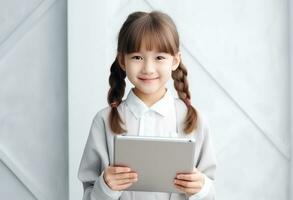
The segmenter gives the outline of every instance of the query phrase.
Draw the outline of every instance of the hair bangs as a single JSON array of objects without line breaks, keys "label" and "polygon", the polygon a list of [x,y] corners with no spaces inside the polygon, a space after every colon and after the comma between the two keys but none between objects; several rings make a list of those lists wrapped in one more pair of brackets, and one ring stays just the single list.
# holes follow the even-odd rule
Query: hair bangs
[{"label": "hair bangs", "polygon": [[126,54],[140,51],[142,47],[149,51],[154,50],[160,52],[165,52],[174,55],[178,52],[178,45],[175,40],[177,32],[175,36],[170,29],[170,27],[168,27],[162,23],[153,20],[148,15],[148,19],[144,19],[138,20],[129,27],[125,43],[128,45],[123,45],[124,49],[122,49],[122,53],[126,53]]}]

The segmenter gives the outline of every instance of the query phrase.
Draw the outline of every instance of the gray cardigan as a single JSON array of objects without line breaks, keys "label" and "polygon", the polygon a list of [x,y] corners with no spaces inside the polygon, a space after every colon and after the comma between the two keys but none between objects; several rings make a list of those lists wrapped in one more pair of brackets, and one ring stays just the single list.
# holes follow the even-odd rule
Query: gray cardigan
[{"label": "gray cardigan", "polygon": [[[108,124],[108,118],[111,108],[107,107],[96,114],[93,120],[91,128],[81,160],[78,173],[78,179],[82,182],[84,191],[83,200],[114,200],[106,195],[99,185],[98,179],[101,178],[100,176],[106,166],[113,162],[113,148],[114,134]],[[175,101],[177,124],[177,131],[180,137],[196,137],[195,162],[196,160],[195,166],[210,179],[212,183],[208,195],[202,199],[205,200],[211,200],[215,199],[214,183],[216,168],[216,159],[211,140],[208,126],[203,116],[198,111],[198,127],[192,134],[186,135],[183,132],[184,121],[187,111],[187,107],[181,100],[176,98]],[[188,199],[184,194],[171,193],[171,200],[179,200]],[[119,105],[118,110],[123,119],[123,112]]]}]

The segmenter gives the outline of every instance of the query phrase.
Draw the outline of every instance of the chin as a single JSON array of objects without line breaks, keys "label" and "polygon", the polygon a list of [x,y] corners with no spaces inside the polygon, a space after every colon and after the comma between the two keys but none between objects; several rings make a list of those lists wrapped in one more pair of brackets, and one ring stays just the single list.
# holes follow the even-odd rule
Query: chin
[{"label": "chin", "polygon": [[157,90],[150,90],[142,89],[144,90],[139,89],[140,91],[141,92],[145,94],[152,94],[157,92]]},{"label": "chin", "polygon": [[149,94],[148,95],[156,93],[160,91],[160,88],[151,88],[141,87],[136,88],[141,92],[145,94]]}]

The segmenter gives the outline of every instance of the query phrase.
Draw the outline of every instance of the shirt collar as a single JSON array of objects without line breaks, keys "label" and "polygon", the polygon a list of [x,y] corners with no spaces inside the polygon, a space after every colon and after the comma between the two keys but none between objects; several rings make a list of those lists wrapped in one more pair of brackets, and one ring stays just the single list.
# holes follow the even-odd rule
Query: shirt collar
[{"label": "shirt collar", "polygon": [[172,95],[168,89],[167,90],[163,97],[150,107],[149,107],[138,97],[137,97],[133,91],[133,89],[131,89],[126,99],[126,103],[129,108],[136,118],[139,118],[147,112],[147,111],[152,110],[158,113],[163,116],[168,116],[172,110],[169,106],[174,105],[174,99]]}]

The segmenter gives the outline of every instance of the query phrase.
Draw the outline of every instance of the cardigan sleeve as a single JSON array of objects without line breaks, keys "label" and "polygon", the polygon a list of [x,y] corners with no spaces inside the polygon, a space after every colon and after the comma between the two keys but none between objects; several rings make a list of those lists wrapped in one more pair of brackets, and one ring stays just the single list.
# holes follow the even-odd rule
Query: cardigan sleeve
[{"label": "cardigan sleeve", "polygon": [[83,200],[113,200],[117,199],[121,196],[121,192],[117,191],[109,190],[111,189],[106,187],[103,178],[103,171],[105,167],[109,165],[109,158],[105,133],[106,135],[105,124],[99,112],[93,120],[84,150],[80,164],[78,172],[78,179],[82,182],[83,188]]},{"label": "cardigan sleeve", "polygon": [[193,199],[210,200],[214,200],[215,198],[215,191],[214,184],[216,172],[216,168],[217,164],[216,157],[210,134],[210,129],[207,122],[201,114],[199,118],[200,121],[200,125],[199,130],[200,128],[198,139],[198,143],[199,143],[201,147],[199,151],[198,157],[198,161],[196,164],[196,168],[200,170],[205,176],[205,181],[209,186],[208,190],[204,191],[201,194],[201,190],[198,194],[199,198],[195,198]]},{"label": "cardigan sleeve", "polygon": [[[198,128],[194,131],[193,135],[196,139],[195,160],[196,160],[195,167],[205,175],[205,181],[206,185],[204,185],[203,189],[196,194],[189,197],[189,200],[215,200],[215,190],[214,185],[216,169],[217,164],[216,161],[216,157],[213,146],[211,138],[210,131],[207,121],[201,112],[197,110],[198,118]],[[187,113],[187,108],[185,104],[181,99],[177,99],[175,102],[177,118],[177,125],[179,128],[179,132],[183,138],[186,136],[183,132],[183,128],[185,123],[185,117]]]}]

